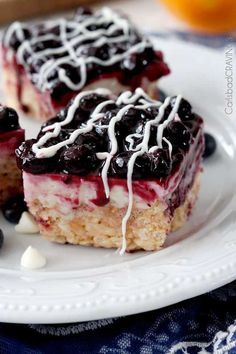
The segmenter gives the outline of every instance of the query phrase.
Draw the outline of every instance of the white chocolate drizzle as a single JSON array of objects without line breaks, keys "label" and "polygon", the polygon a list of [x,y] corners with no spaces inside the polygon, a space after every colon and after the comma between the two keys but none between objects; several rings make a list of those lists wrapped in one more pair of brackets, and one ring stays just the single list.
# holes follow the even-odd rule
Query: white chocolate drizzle
[{"label": "white chocolate drizzle", "polygon": [[[72,103],[64,120],[48,126],[43,129],[44,135],[31,147],[37,158],[48,158],[55,155],[60,148],[72,144],[79,135],[91,131],[96,125],[98,120],[104,116],[103,109],[110,104],[115,104],[119,108],[118,112],[110,120],[108,125],[104,126],[107,130],[108,135],[110,142],[110,150],[105,152],[96,152],[97,159],[105,160],[101,175],[103,181],[104,189],[107,199],[110,194],[108,179],[108,172],[112,158],[117,154],[118,146],[116,136],[116,123],[120,121],[126,112],[131,108],[140,110],[155,106],[159,109],[157,115],[154,119],[146,121],[143,134],[130,134],[125,138],[129,145],[129,151],[134,151],[128,162],[127,174],[128,202],[128,207],[126,212],[122,221],[122,246],[120,250],[120,254],[124,253],[126,249],[126,235],[127,223],[131,214],[133,206],[133,197],[132,178],[135,162],[137,158],[145,153],[153,153],[154,151],[163,147],[162,141],[165,141],[168,147],[170,159],[172,154],[172,145],[170,141],[163,136],[164,129],[176,118],[181,100],[181,95],[177,96],[175,103],[168,117],[161,123],[167,107],[170,103],[170,97],[167,97],[163,103],[151,100],[143,91],[139,87],[133,94],[129,91],[123,93],[115,100],[110,99],[111,95],[110,91],[103,89],[98,89],[94,91],[88,91],[78,94]],[[70,123],[73,119],[76,110],[79,106],[81,99],[91,94],[95,93],[103,95],[108,99],[99,104],[94,110],[91,117],[83,127],[77,129],[72,132],[69,138],[49,147],[42,147],[50,138],[59,136],[62,127]],[[157,129],[156,145],[149,149],[149,143],[151,127],[156,125]],[[134,138],[138,138],[142,140],[134,149]]]},{"label": "white chocolate drizzle", "polygon": [[[62,82],[70,89],[76,91],[81,90],[85,85],[87,81],[87,71],[88,65],[96,64],[102,67],[111,66],[122,61],[133,53],[139,53],[152,46],[149,40],[144,37],[140,38],[132,24],[125,18],[110,9],[105,7],[91,15],[85,16],[79,21],[61,19],[53,21],[44,22],[44,27],[47,33],[41,35],[37,33],[37,27],[32,30],[32,38],[24,40],[23,28],[28,28],[26,24],[17,22],[13,23],[8,29],[4,38],[4,46],[9,47],[13,35],[15,34],[21,43],[16,52],[17,61],[26,67],[31,65],[34,60],[41,60],[45,61],[39,68],[37,73],[32,73],[32,78],[36,86],[42,91],[53,89],[56,79]],[[120,53],[110,54],[106,60],[102,60],[96,56],[83,54],[83,50],[91,46],[95,48],[103,45],[107,43],[124,43],[124,50]],[[35,51],[34,47],[37,43],[53,40],[58,42],[58,47],[54,48],[49,48]],[[64,64],[69,67],[78,69],[79,74],[77,79],[71,79],[63,67]],[[89,26],[100,26],[104,25],[109,27],[93,30],[89,29]],[[50,33],[55,27],[59,27],[59,34]],[[56,71],[57,78],[52,79]]]}]

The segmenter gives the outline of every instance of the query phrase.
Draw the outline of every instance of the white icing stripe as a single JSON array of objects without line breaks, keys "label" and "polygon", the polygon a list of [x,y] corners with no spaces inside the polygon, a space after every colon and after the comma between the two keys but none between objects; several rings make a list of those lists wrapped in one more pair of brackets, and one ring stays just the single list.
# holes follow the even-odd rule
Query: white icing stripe
[{"label": "white icing stripe", "polygon": [[[73,120],[75,112],[79,105],[82,98],[87,96],[90,94],[95,92],[102,95],[106,95],[110,93],[110,91],[105,89],[98,89],[94,91],[90,91],[82,92],[76,96],[73,102],[68,111],[66,118],[61,122],[57,122],[44,128],[43,130],[46,134],[39,139],[37,143],[33,144],[32,149],[38,159],[43,157],[46,158],[54,156],[59,149],[64,146],[68,144],[72,144],[80,134],[87,133],[93,129],[93,124],[96,120],[100,118],[100,115],[93,116],[87,123],[84,128],[80,128],[76,130],[71,134],[69,138],[61,142],[46,148],[41,148],[48,140],[59,135],[62,127],[68,124]],[[109,100],[105,102],[108,103],[107,104],[114,101]],[[53,129],[53,132],[49,131]]]},{"label": "white icing stripe", "polygon": [[157,150],[159,149],[159,145],[158,147],[157,145],[152,147],[148,150],[148,153],[153,153]]},{"label": "white icing stripe", "polygon": [[163,141],[165,141],[167,143],[169,151],[169,156],[171,160],[172,154],[172,145],[168,139],[164,137],[163,136]]},{"label": "white icing stripe", "polygon": [[[143,134],[134,133],[127,136],[126,140],[129,144],[129,150],[134,152],[129,160],[127,170],[127,185],[129,198],[127,210],[122,221],[122,246],[120,252],[122,255],[126,249],[126,235],[127,223],[131,214],[133,206],[133,199],[132,178],[134,166],[137,157],[142,155],[148,152],[152,153],[156,150],[162,147],[162,139],[168,144],[170,159],[172,154],[172,146],[169,140],[163,137],[164,130],[169,123],[175,119],[181,100],[181,95],[177,96],[174,106],[166,120],[163,123],[159,124],[163,117],[166,109],[170,102],[170,97],[166,98],[163,104],[159,102],[154,103],[149,97],[145,95],[141,88],[132,93],[128,91],[120,95],[115,101],[110,99],[102,102],[96,107],[86,125],[74,131],[69,138],[61,142],[46,148],[42,147],[51,137],[55,137],[59,135],[62,127],[70,123],[73,119],[76,110],[79,106],[81,99],[89,95],[94,92],[100,94],[111,97],[111,92],[102,88],[97,90],[84,92],[77,95],[69,109],[67,115],[63,121],[55,123],[43,129],[44,134],[32,148],[37,157],[52,157],[62,147],[66,145],[72,144],[79,135],[91,131],[96,124],[97,120],[103,117],[102,109],[111,103],[121,107],[115,116],[111,118],[108,125],[106,126],[110,143],[110,152],[97,152],[96,154],[98,159],[105,160],[101,175],[103,181],[104,189],[107,199],[110,193],[108,181],[108,172],[112,158],[118,152],[118,146],[115,131],[116,123],[120,121],[124,115],[130,108],[134,108],[140,110],[150,105],[159,106],[158,113],[155,119],[146,122]],[[157,145],[152,147],[148,151],[151,128],[153,126],[157,126]],[[142,138],[142,142],[134,148],[134,138]],[[143,104],[134,105],[137,101]]]},{"label": "white icing stripe", "polygon": [[76,67],[80,67],[80,81],[78,84],[74,84],[71,80],[66,74],[65,69],[59,69],[59,75],[60,81],[64,82],[69,88],[76,91],[81,89],[85,85],[87,77],[87,70],[86,68],[87,64],[95,63],[104,66],[111,66],[125,58],[128,55],[135,52],[141,52],[150,45],[143,41],[143,42],[137,44],[133,46],[125,52],[121,54],[112,56],[109,60],[102,60],[96,57],[91,57],[85,58],[83,57],[77,58],[74,62],[69,60],[72,58],[69,56],[59,59],[52,65],[43,72],[41,68],[41,78],[39,82],[39,86],[44,90],[51,88],[51,84],[47,81],[49,74],[61,64],[66,64],[70,63],[70,65]]},{"label": "white icing stripe", "polygon": [[[137,138],[138,139],[142,137],[142,134],[136,133],[132,134],[131,134],[127,136],[125,140],[130,144],[129,146],[129,150],[134,151],[135,151],[134,144],[135,140],[134,142],[134,138]],[[136,148],[137,150],[137,147]]]},{"label": "white icing stripe", "polygon": [[19,40],[24,40],[24,35],[22,33],[23,27],[24,29],[24,24],[22,24],[19,22],[14,22],[9,28],[7,32],[6,33],[4,40],[4,45],[8,47],[11,40],[13,33],[16,32],[16,34]]},{"label": "white icing stripe", "polygon": [[143,108],[143,105],[155,103],[156,104],[161,105],[161,102],[155,101],[150,98],[143,90],[142,88],[137,88],[133,94],[131,91],[126,91],[120,94],[120,95],[117,99],[116,103],[118,104],[116,105],[126,104],[130,104],[134,103],[141,98],[140,102],[142,103],[142,106],[139,106]]},{"label": "white icing stripe", "polygon": [[113,156],[117,153],[118,146],[117,144],[117,140],[115,134],[115,127],[116,123],[120,121],[122,118],[125,112],[132,107],[134,106],[130,104],[120,109],[116,116],[113,117],[110,121],[108,127],[108,134],[110,141],[111,145],[111,149],[108,155],[107,156],[105,164],[102,170],[102,177],[106,195],[107,199],[108,198],[110,194],[110,190],[108,184],[107,176],[110,165],[111,160]]},{"label": "white icing stripe", "polygon": [[152,125],[158,124],[158,122],[162,119],[165,112],[165,109],[168,105],[170,101],[170,97],[167,97],[164,103],[160,106],[159,111],[157,117],[153,120],[147,122],[145,126],[144,132],[143,139],[142,143],[140,144],[141,150],[134,153],[131,157],[128,163],[127,178],[127,185],[129,198],[127,211],[122,221],[122,246],[120,250],[121,255],[125,253],[126,247],[126,235],[127,223],[131,215],[132,210],[133,206],[133,197],[132,178],[134,165],[137,157],[142,155],[146,152],[148,152],[148,146],[150,135],[150,129]]},{"label": "white icing stripe", "polygon": [[176,98],[176,100],[173,108],[169,116],[163,123],[158,126],[157,133],[157,138],[158,146],[162,147],[162,144],[163,132],[166,127],[175,117],[175,116],[177,113],[182,96],[180,95],[179,94]]},{"label": "white icing stripe", "polygon": [[[145,38],[138,42],[138,37],[132,24],[125,18],[120,17],[120,15],[108,8],[103,8],[101,11],[89,16],[85,16],[81,22],[69,21],[62,19],[51,21],[45,23],[45,28],[49,31],[59,27],[59,34],[48,33],[37,37],[37,33],[28,40],[24,40],[23,27],[28,28],[25,24],[17,22],[10,26],[6,33],[4,41],[5,46],[9,46],[12,37],[14,33],[23,42],[16,51],[17,61],[23,65],[29,65],[35,60],[42,60],[47,59],[45,63],[39,67],[39,72],[32,74],[36,85],[42,91],[49,90],[53,87],[55,80],[55,70],[60,81],[64,83],[71,90],[77,91],[83,88],[87,81],[87,68],[89,64],[97,64],[104,67],[113,65],[123,60],[132,53],[140,53],[153,45]],[[82,53],[83,49],[90,46],[97,47],[107,43],[124,43],[128,45],[123,52],[112,55],[106,60],[102,60],[95,56],[87,56]],[[58,41],[59,47],[44,49],[40,51],[34,51],[33,46],[48,40]],[[64,68],[62,68],[63,64],[78,68],[79,75],[75,83],[67,74]],[[96,30],[89,29],[89,26],[105,26],[109,24],[108,28],[99,28]],[[25,60],[25,53],[29,54]]]}]

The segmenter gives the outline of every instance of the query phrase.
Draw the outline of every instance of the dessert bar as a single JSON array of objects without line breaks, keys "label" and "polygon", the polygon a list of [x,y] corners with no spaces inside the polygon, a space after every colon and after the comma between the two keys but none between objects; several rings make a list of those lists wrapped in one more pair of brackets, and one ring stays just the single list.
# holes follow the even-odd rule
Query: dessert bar
[{"label": "dessert bar", "polygon": [[149,83],[154,83],[156,90],[156,80],[169,73],[169,68],[163,60],[163,56],[161,52],[155,49],[149,39],[142,35],[125,16],[106,8],[95,12],[88,9],[79,8],[74,17],[70,19],[58,19],[31,24],[15,22],[5,32],[2,43],[4,84],[8,104],[30,115],[42,120],[46,120],[54,115],[69,102],[71,98],[81,91],[101,87],[109,88],[113,92],[117,94],[127,89],[133,90],[140,85],[146,90],[153,90],[153,86]]},{"label": "dessert bar", "polygon": [[203,119],[192,111],[191,105],[182,96],[167,97],[163,103],[152,99],[140,88],[136,88],[135,92],[127,91],[117,96],[105,89],[99,89],[79,93],[66,108],[62,110],[52,119],[43,125],[37,138],[25,141],[17,151],[18,163],[23,172],[25,198],[30,211],[35,218],[43,235],[51,241],[110,248],[115,247],[120,248],[121,252],[140,249],[149,250],[156,250],[161,248],[169,232],[181,227],[186,221],[192,210],[198,195],[202,155],[204,149],[203,128]]}]

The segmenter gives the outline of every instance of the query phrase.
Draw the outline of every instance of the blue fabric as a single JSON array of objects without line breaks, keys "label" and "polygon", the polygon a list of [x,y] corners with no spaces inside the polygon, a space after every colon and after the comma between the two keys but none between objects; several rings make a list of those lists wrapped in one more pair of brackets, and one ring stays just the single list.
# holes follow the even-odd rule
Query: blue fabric
[{"label": "blue fabric", "polygon": [[131,353],[150,354],[180,354],[213,353],[222,354],[227,353],[232,354],[236,353],[236,281],[228,285],[207,294],[158,310],[142,314],[113,319],[66,325],[30,325],[0,324],[0,354],[69,354],[86,353],[127,354]]}]

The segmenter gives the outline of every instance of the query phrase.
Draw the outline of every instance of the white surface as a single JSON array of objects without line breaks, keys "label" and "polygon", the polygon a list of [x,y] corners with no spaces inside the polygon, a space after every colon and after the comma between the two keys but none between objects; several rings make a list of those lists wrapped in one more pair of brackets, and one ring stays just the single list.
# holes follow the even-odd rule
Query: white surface
[{"label": "white surface", "polygon": [[[200,197],[193,215],[183,229],[168,237],[167,247],[160,252],[150,253],[139,252],[121,257],[113,250],[97,249],[50,243],[37,236],[15,234],[14,227],[1,218],[0,224],[5,234],[5,242],[0,253],[0,321],[24,323],[51,323],[81,321],[131,314],[158,308],[195,296],[222,285],[236,278],[236,199],[235,195],[236,155],[236,126],[232,119],[224,116],[224,53],[179,42],[158,40],[158,46],[164,49],[173,74],[161,80],[161,85],[171,93],[181,93],[192,101],[198,112],[205,115],[207,130],[216,136],[218,145],[217,153],[206,162]],[[48,263],[44,269],[30,272],[20,267],[21,254],[30,245],[38,249],[46,256]],[[28,136],[37,131],[37,124],[23,118],[22,123],[28,130]]]}]

